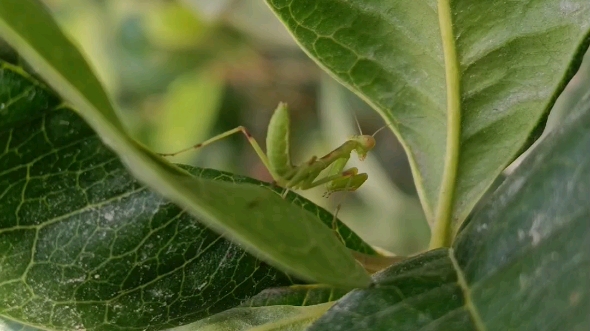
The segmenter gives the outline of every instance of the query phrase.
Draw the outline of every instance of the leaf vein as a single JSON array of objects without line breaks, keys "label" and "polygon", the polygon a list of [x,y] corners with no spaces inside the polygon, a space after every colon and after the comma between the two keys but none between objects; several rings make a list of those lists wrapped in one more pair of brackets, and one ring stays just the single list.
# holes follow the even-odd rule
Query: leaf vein
[{"label": "leaf vein", "polygon": [[457,282],[462,291],[464,298],[465,302],[465,306],[471,317],[477,330],[481,331],[485,331],[487,330],[478,310],[471,298],[471,291],[462,271],[455,257],[454,250],[453,248],[449,248],[449,257],[456,272],[457,276]]}]

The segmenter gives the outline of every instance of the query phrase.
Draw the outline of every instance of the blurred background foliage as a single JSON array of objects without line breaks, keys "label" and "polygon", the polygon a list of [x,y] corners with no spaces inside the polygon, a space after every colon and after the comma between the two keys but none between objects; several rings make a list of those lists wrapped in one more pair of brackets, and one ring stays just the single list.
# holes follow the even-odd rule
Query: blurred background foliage
[{"label": "blurred background foliage", "polygon": [[[286,30],[261,0],[42,0],[48,5],[63,28],[79,44],[121,110],[121,116],[133,136],[157,152],[172,152],[192,145],[220,132],[244,124],[264,146],[267,125],[272,112],[280,100],[287,102],[291,108],[293,158],[298,162],[330,151],[358,131],[354,118],[357,117],[363,132],[371,133],[383,126],[384,122],[370,107],[323,72],[300,50]],[[390,130],[383,130],[377,136],[377,148],[364,163],[353,162],[360,170],[369,174],[369,179],[358,192],[334,194],[329,198],[322,198],[323,189],[298,192],[330,211],[342,204],[338,217],[370,243],[400,255],[411,254],[428,248],[429,232],[415,190],[409,166],[403,149]],[[236,135],[197,152],[190,152],[174,157],[174,162],[229,171],[267,181],[271,178],[244,137]],[[557,111],[550,121],[549,129],[562,118],[571,97],[589,86],[580,83],[588,80],[590,69],[587,62],[556,106]]]}]

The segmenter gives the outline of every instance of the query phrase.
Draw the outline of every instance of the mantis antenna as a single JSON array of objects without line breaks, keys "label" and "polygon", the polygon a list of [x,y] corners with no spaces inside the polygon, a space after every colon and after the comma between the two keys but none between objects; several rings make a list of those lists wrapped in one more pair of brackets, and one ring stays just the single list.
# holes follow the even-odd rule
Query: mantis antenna
[{"label": "mantis antenna", "polygon": [[[356,113],[353,113],[353,114],[357,128],[358,128],[359,135],[363,135],[362,133],[362,129],[358,120]],[[376,131],[370,136],[375,137],[376,134],[385,128],[389,126],[393,125],[393,123],[388,123],[376,130]]]},{"label": "mantis antenna", "polygon": [[376,134],[387,127],[392,125],[394,123],[388,123],[390,124],[386,124],[375,131],[372,135],[372,137],[375,137]]},{"label": "mantis antenna", "polygon": [[354,113],[354,118],[358,129],[359,135],[362,135],[362,130],[359,122],[356,113]]}]

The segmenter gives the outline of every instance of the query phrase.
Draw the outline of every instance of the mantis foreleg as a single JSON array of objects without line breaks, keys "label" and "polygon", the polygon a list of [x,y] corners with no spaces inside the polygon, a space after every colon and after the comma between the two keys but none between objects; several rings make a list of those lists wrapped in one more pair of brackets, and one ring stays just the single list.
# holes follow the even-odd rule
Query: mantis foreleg
[{"label": "mantis foreleg", "polygon": [[[359,174],[357,168],[352,168],[343,170],[350,157],[350,152],[348,155],[344,154],[339,158],[330,160],[331,164],[321,160],[307,163],[299,167],[296,174],[288,183],[289,186],[297,187],[303,189],[307,189],[326,184],[327,191],[325,195],[326,196],[335,191],[354,191],[364,183],[367,179],[368,175],[364,173]],[[317,178],[326,167],[330,167],[329,172],[322,178]]]}]

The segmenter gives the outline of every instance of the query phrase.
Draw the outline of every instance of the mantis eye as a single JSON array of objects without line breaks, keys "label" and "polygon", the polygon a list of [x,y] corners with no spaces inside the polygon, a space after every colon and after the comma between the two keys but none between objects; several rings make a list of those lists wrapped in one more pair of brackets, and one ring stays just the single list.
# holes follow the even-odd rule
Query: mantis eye
[{"label": "mantis eye", "polygon": [[364,142],[364,146],[368,152],[369,151],[371,150],[375,147],[376,143],[375,139],[371,136],[365,135],[364,137],[363,135]]},{"label": "mantis eye", "polygon": [[361,161],[365,158],[367,153],[371,150],[373,149],[376,144],[376,143],[375,139],[371,136],[367,135],[357,136],[356,140],[358,144],[356,148],[355,149]]}]

